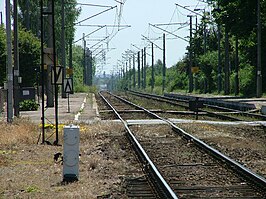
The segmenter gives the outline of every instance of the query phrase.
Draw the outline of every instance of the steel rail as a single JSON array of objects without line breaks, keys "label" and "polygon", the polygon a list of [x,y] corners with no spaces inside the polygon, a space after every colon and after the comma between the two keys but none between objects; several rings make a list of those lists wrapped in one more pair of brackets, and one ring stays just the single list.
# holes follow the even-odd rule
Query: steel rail
[{"label": "steel rail", "polygon": [[[264,115],[257,114],[253,113],[250,113],[236,109],[228,108],[215,105],[204,103],[205,106],[211,108],[221,110],[237,112],[239,113],[236,113],[244,116],[249,116],[257,118],[257,119],[261,119],[266,120],[266,116]],[[161,97],[165,99],[173,99],[178,101],[182,101],[184,102],[189,100],[186,100],[168,96],[158,96],[157,94],[158,97]],[[146,95],[156,96],[156,95],[150,94],[148,94]],[[138,92],[130,90],[130,92],[133,92],[138,93]],[[206,98],[202,98],[207,101],[209,100]]]},{"label": "steel rail", "polygon": [[265,192],[266,192],[266,179],[263,177],[255,173],[229,157],[223,154],[219,151],[215,149],[199,139],[190,134],[186,132],[182,129],[177,126],[172,122],[166,119],[161,117],[154,113],[142,107],[120,97],[109,92],[111,95],[119,99],[124,102],[143,110],[147,113],[159,119],[164,121],[170,125],[174,131],[184,138],[193,142],[198,146],[207,152],[215,158],[223,162],[233,170],[238,173],[245,176],[245,179],[253,184],[256,184],[259,188]]},{"label": "steel rail", "polygon": [[[258,114],[252,113],[247,112],[238,110],[236,109],[228,108],[215,105],[211,105],[211,104],[204,103],[204,106],[208,108],[211,108],[224,111],[228,111],[230,115],[230,111],[231,112],[233,113],[231,114],[242,115],[246,117],[253,117],[257,119],[261,119],[266,120],[266,116]],[[128,92],[136,94],[140,94],[145,95],[152,97],[154,97],[157,99],[162,98],[160,99],[170,100],[174,100],[178,102],[181,102],[188,103],[189,100],[181,99],[168,96],[161,96],[153,94],[137,92],[138,91],[128,90]],[[229,116],[224,116],[226,117],[230,117],[227,119],[231,118],[232,120],[235,119],[235,120],[237,119]],[[208,111],[203,111],[209,113],[211,116],[213,113]],[[179,105],[185,107],[187,106],[181,105]],[[219,113],[214,113],[216,115]],[[239,121],[244,121],[240,119]],[[174,102],[170,102],[168,103],[172,103]],[[222,116],[221,114],[218,115]],[[207,99],[205,98],[204,98],[205,100]]]},{"label": "steel rail", "polygon": [[144,167],[145,171],[149,174],[149,176],[156,180],[153,184],[153,185],[159,189],[157,190],[162,190],[157,194],[161,194],[161,197],[166,198],[164,197],[169,198],[178,199],[174,192],[167,183],[160,173],[147,154],[143,148],[134,135],[129,128],[127,123],[120,115],[117,111],[99,91],[99,94],[101,97],[114,112],[123,124],[125,128],[127,131],[129,139],[137,152],[138,156],[144,163]]},{"label": "steel rail", "polygon": [[[147,98],[149,97],[159,101],[161,101],[169,103],[173,105],[180,106],[189,109],[189,106],[181,104],[176,103],[176,102],[169,101],[167,100],[172,100],[166,97],[155,95],[137,92],[135,91],[128,91],[135,94],[136,95]],[[215,113],[208,111],[200,109],[197,110],[203,112],[204,112],[208,114],[210,116],[216,117],[217,118],[224,119],[232,121],[243,121],[241,119],[229,116],[217,113]],[[188,103],[188,101],[186,100],[181,102]]]}]

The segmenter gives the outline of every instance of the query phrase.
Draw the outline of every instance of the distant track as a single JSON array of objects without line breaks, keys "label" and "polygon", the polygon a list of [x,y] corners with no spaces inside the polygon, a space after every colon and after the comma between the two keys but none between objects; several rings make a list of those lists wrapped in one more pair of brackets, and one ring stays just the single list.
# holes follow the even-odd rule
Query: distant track
[{"label": "distant track", "polygon": [[[208,115],[212,117],[215,117],[223,120],[236,121],[250,121],[251,117],[254,120],[266,120],[266,116],[259,114],[252,113],[244,111],[241,111],[236,109],[228,108],[216,105],[212,105],[204,103],[204,107],[203,109],[199,109],[200,112],[204,112]],[[170,96],[172,95],[167,96],[163,96],[145,93],[143,93],[135,91],[127,91],[130,93],[137,96],[155,100],[160,101],[166,102],[170,104],[183,107],[189,110],[189,101],[195,99],[195,97],[187,96],[185,96],[189,99],[179,99],[174,97],[174,94],[171,98]],[[222,112],[217,112],[217,111],[221,111]]]}]

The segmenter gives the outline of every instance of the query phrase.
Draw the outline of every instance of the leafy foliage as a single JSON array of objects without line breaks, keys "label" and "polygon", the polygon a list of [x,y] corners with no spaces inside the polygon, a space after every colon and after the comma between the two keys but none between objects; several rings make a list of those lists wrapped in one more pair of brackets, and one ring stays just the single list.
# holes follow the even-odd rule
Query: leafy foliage
[{"label": "leafy foliage", "polygon": [[33,86],[36,82],[37,71],[40,66],[40,49],[41,45],[39,39],[32,34],[31,32],[28,32],[24,30],[20,30],[19,33],[19,52],[20,72],[20,76],[22,76],[22,86]]},{"label": "leafy foliage", "polygon": [[[23,27],[26,28],[32,32],[36,37],[40,38],[40,25],[41,27],[40,20],[41,14],[39,1],[33,0],[28,0],[29,4],[25,3],[25,0],[19,0],[18,2],[20,7],[19,20]],[[80,8],[76,8],[77,2],[76,0],[65,0],[64,9],[65,7],[65,39],[66,43],[68,43],[74,39],[75,30],[74,23],[77,19],[81,11],[81,9]],[[55,31],[56,47],[59,53],[63,52],[62,51],[61,48],[61,29],[62,31],[61,24],[61,0],[57,0],[59,1],[55,1]],[[44,2],[44,8],[49,8],[48,0],[43,0]],[[45,23],[46,28],[45,26],[46,33],[47,35],[47,31],[49,24]],[[61,59],[61,56],[58,56],[59,60]],[[46,21],[48,20],[43,20]]]},{"label": "leafy foliage", "polygon": [[38,110],[39,106],[39,104],[34,101],[36,100],[25,100],[19,103],[19,110],[22,111],[34,111]]},{"label": "leafy foliage", "polygon": [[5,82],[6,74],[6,36],[5,31],[3,26],[0,26],[0,85],[3,85],[4,80]]},{"label": "leafy foliage", "polygon": [[251,96],[255,94],[256,88],[256,78],[255,67],[248,64],[246,64],[242,66],[239,73],[241,77],[240,82],[240,92],[245,96]]}]

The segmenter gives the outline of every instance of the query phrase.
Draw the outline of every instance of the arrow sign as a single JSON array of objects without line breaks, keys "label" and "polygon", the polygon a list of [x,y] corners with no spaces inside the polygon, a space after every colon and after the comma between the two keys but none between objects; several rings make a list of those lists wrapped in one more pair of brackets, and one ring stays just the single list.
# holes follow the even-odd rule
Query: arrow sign
[{"label": "arrow sign", "polygon": [[64,81],[64,92],[67,93],[72,93],[73,91],[73,79],[71,78],[65,78]]}]

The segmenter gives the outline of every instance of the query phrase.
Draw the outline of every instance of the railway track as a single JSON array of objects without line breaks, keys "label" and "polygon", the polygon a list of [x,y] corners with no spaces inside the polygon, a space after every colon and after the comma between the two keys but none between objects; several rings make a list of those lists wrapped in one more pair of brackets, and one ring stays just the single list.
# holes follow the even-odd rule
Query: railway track
[{"label": "railway track", "polygon": [[[236,121],[255,121],[260,120],[264,121],[266,120],[266,116],[256,113],[252,113],[252,111],[251,110],[241,111],[236,109],[228,108],[222,106],[210,104],[208,104],[206,99],[204,99],[198,98],[200,99],[198,100],[203,102],[204,108],[200,109],[199,108],[199,112],[205,113],[211,117],[215,117],[223,120]],[[144,98],[156,100],[162,102],[167,102],[174,105],[183,107],[187,110],[189,110],[189,101],[195,100],[195,97],[187,96],[182,99],[178,98],[173,95],[170,95],[162,96],[134,91],[128,91],[130,94]]]},{"label": "railway track", "polygon": [[[229,158],[176,126],[171,122],[159,116],[154,113],[132,103],[118,96],[112,95],[109,93],[102,93],[101,96],[109,107],[123,123],[127,132],[126,134],[142,164],[144,170],[149,178],[148,182],[151,186],[146,198],[211,198],[266,198],[266,180],[262,177],[255,174],[235,161]],[[162,120],[168,124],[160,125],[128,125],[125,119],[119,112],[128,111],[131,110],[139,111],[142,115],[147,114],[141,118],[156,118]],[[143,188],[147,192],[147,186],[143,187],[139,184],[136,188],[141,193]],[[154,192],[156,192],[155,196],[150,195]],[[121,104],[126,104],[124,108]],[[134,187],[130,192],[134,192]],[[130,197],[134,197],[133,193]]]}]

